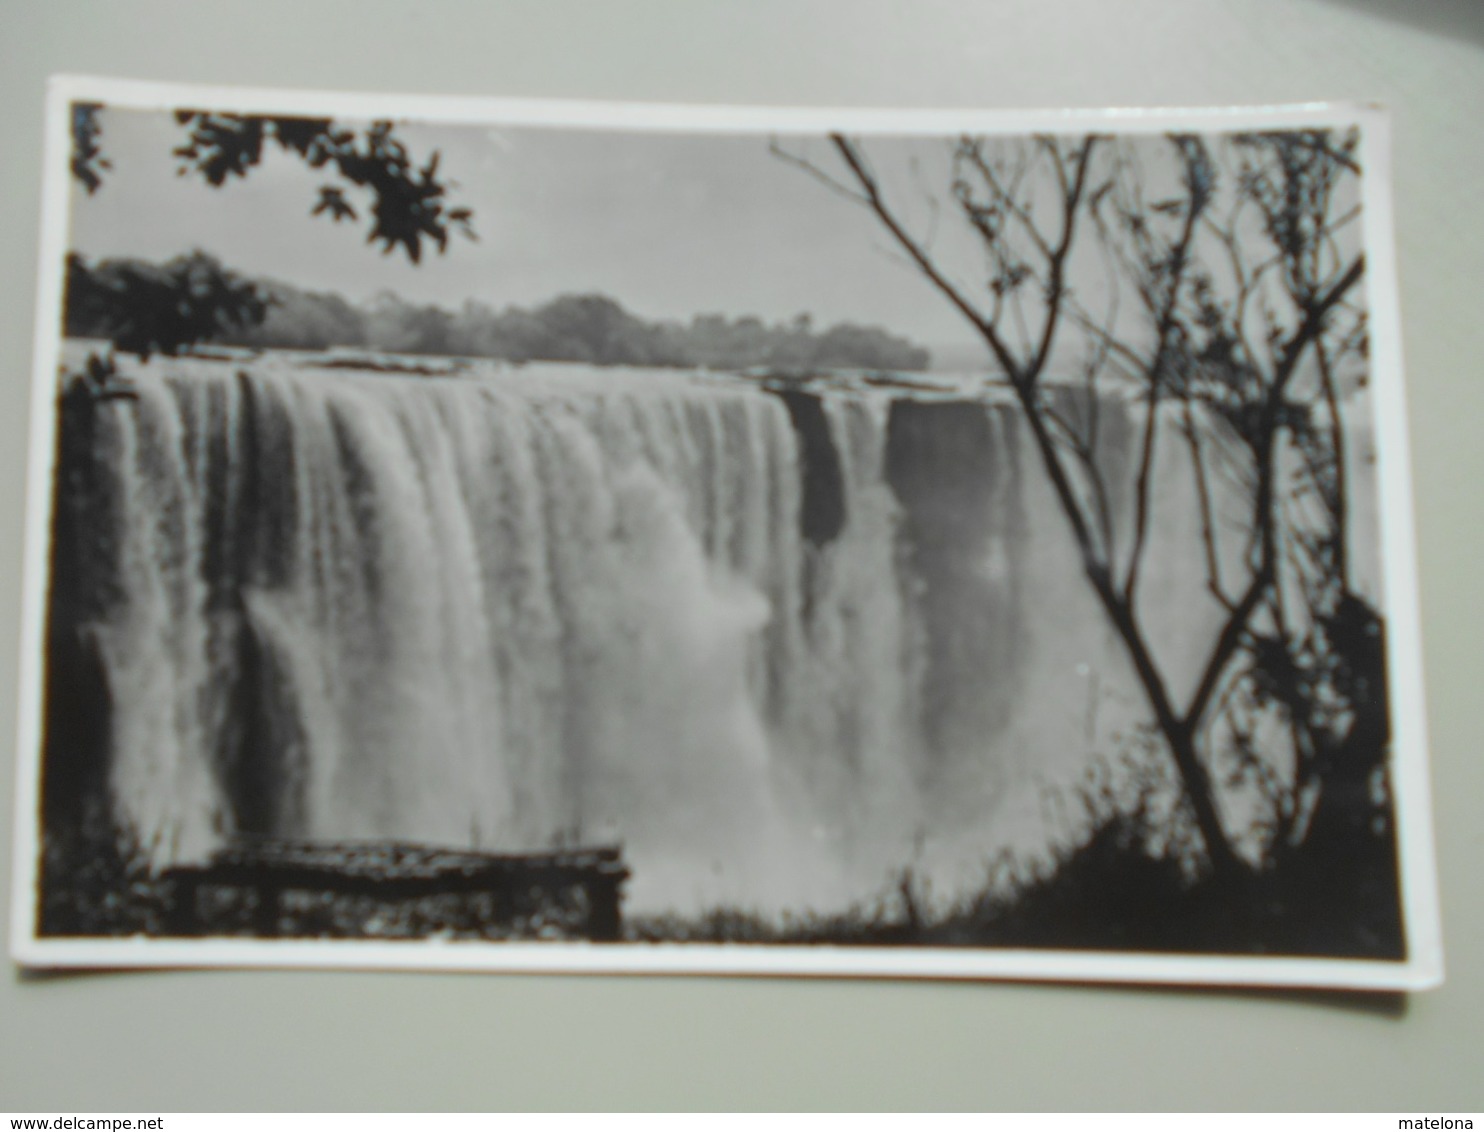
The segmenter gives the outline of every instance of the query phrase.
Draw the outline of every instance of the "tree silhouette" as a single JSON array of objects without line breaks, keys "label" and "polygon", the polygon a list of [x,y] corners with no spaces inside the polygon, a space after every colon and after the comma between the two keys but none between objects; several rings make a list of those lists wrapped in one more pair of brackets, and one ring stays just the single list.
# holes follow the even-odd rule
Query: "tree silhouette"
[{"label": "tree silhouette", "polygon": [[[367,220],[367,243],[380,243],[384,255],[400,249],[414,265],[421,262],[426,243],[445,253],[452,232],[474,240],[471,210],[447,202],[451,184],[440,176],[438,152],[419,165],[398,137],[392,122],[378,121],[358,131],[325,118],[251,116],[186,109],[174,114],[186,137],[173,151],[180,175],[198,177],[217,190],[260,165],[270,145],[334,179],[319,186],[310,214],[338,222]],[[91,313],[82,320],[114,326],[114,348],[146,357],[155,352],[170,354],[227,330],[260,324],[272,300],[226,270],[213,258],[199,252],[158,268],[119,264],[101,288],[69,262],[69,321],[75,321],[74,306]],[[102,105],[94,103],[73,103],[71,173],[90,195],[102,189],[113,166],[103,149]],[[367,198],[358,207],[351,195]]]},{"label": "tree silhouette", "polygon": [[[1336,837],[1374,813],[1353,784],[1382,790],[1387,733],[1380,618],[1353,589],[1348,565],[1347,458],[1337,369],[1365,357],[1366,320],[1357,298],[1366,263],[1357,237],[1359,212],[1357,133],[1318,130],[1205,137],[1175,133],[1153,143],[1099,136],[1012,138],[961,137],[948,145],[949,180],[933,196],[934,214],[955,217],[985,273],[977,286],[961,283],[930,234],[914,230],[860,141],[833,134],[831,161],[774,147],[775,152],[868,210],[924,279],[972,325],[1015,396],[1080,558],[1083,573],[1136,675],[1216,881],[1232,885],[1318,836]],[[1220,615],[1188,695],[1178,696],[1152,637],[1143,583],[1158,502],[1158,461],[1168,446],[1181,445],[1196,482],[1206,588]],[[1111,389],[1132,390],[1138,424],[1134,462],[1122,473],[1101,455],[1098,420]],[[1229,792],[1253,788],[1265,802],[1254,852],[1222,811]],[[1276,767],[1264,729],[1275,723],[1287,732],[1292,765]],[[1236,523],[1218,509],[1219,487],[1239,498]],[[1094,307],[1093,270],[1110,277],[1106,304]]]},{"label": "tree silhouette", "polygon": [[422,166],[414,162],[389,121],[377,121],[360,132],[336,124],[332,119],[250,116],[183,110],[176,113],[176,121],[189,132],[187,140],[173,152],[181,161],[181,174],[196,174],[218,189],[234,177],[244,177],[261,162],[266,144],[271,141],[315,170],[333,171],[346,185],[323,184],[310,214],[340,221],[360,219],[355,205],[345,196],[347,186],[370,193],[368,243],[381,242],[384,254],[400,248],[412,263],[420,263],[425,239],[444,252],[452,229],[474,239],[469,208],[447,206],[448,185],[438,176],[439,154],[435,151]]},{"label": "tree silhouette", "polygon": [[73,103],[71,110],[72,142],[71,173],[85,188],[90,195],[102,186],[104,171],[111,169],[111,163],[103,154],[99,140],[101,132],[98,116],[101,106],[93,103]]},{"label": "tree silhouette", "polygon": [[217,338],[230,331],[259,325],[267,314],[270,298],[253,282],[240,279],[209,254],[197,251],[159,266],[135,260],[108,261],[91,271],[75,253],[67,258],[66,333],[77,337],[108,337],[116,349],[147,359],[154,353],[176,354],[183,347]]},{"label": "tree silhouette", "polygon": [[[474,240],[471,209],[449,205],[447,198],[452,184],[439,176],[440,154],[435,150],[423,164],[415,162],[390,121],[378,121],[358,131],[326,118],[256,116],[183,109],[174,115],[187,137],[175,150],[181,176],[197,176],[216,189],[245,176],[262,161],[269,143],[314,170],[329,173],[341,183],[322,183],[309,214],[337,221],[359,221],[361,214],[346,192],[358,190],[369,197],[367,243],[380,242],[386,255],[400,248],[414,264],[421,261],[425,240],[445,252],[452,231]],[[103,153],[99,103],[74,103],[72,110],[72,173],[90,194],[101,188],[111,163]]]}]

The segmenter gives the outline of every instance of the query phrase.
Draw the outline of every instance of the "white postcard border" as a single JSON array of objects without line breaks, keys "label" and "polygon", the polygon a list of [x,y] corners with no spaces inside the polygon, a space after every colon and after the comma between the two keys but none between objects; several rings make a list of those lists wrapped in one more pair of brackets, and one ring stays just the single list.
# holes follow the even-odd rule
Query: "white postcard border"
[{"label": "white postcard border", "polygon": [[[1390,134],[1385,110],[1370,103],[1322,103],[1251,108],[1054,110],[892,109],[713,106],[346,93],[192,85],[57,75],[49,83],[27,473],[10,952],[17,963],[34,968],[209,967],[360,968],[540,972],[928,978],[1291,987],[1392,991],[1436,988],[1443,980],[1442,938],[1430,802],[1415,538],[1392,211]],[[54,387],[61,346],[60,326],[70,199],[71,104],[77,101],[148,110],[196,106],[231,112],[561,128],[790,135],[839,131],[870,135],[1116,131],[1121,133],[1355,125],[1363,127],[1364,250],[1371,331],[1395,790],[1407,958],[1397,961],[1012,949],[644,943],[629,944],[333,941],[120,938],[88,940],[37,937],[36,896],[40,864],[39,798],[44,651],[56,420]]]}]

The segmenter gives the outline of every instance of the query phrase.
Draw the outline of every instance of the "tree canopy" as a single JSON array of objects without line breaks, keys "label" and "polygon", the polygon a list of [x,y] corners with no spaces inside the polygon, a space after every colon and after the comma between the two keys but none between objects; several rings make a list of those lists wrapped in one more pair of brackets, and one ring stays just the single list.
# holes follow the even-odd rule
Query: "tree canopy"
[{"label": "tree canopy", "polygon": [[[380,243],[384,255],[400,249],[412,263],[420,263],[426,242],[445,252],[452,233],[475,239],[471,209],[449,203],[452,184],[439,174],[440,153],[435,151],[422,163],[414,158],[390,121],[377,121],[358,129],[327,118],[243,115],[182,108],[174,116],[185,137],[173,151],[181,176],[193,176],[218,189],[260,165],[268,148],[277,149],[331,179],[319,185],[309,214],[335,221],[366,222],[368,243]],[[72,109],[73,152],[70,167],[74,177],[91,194],[101,189],[113,167],[104,150],[103,106],[77,102]]]},{"label": "tree canopy", "polygon": [[223,268],[215,258],[199,251],[158,265],[136,260],[110,260],[93,271],[79,255],[68,255],[64,331],[73,336],[108,338],[116,348],[146,359],[154,353],[175,354],[182,348],[260,324],[268,312],[270,299],[258,286]]},{"label": "tree canopy", "polygon": [[[330,178],[319,185],[309,215],[367,226],[366,243],[379,243],[384,255],[399,250],[414,264],[420,264],[427,243],[446,253],[451,233],[475,240],[470,208],[449,204],[450,183],[440,176],[438,151],[419,164],[387,120],[356,129],[327,118],[241,115],[182,108],[174,116],[185,137],[173,151],[180,175],[197,177],[216,190],[251,174],[271,146]],[[110,338],[116,348],[147,357],[244,331],[264,321],[273,299],[223,267],[215,258],[199,251],[158,266],[135,260],[112,261],[93,272],[76,256],[68,257],[68,333],[84,328]],[[71,115],[72,145],[70,172],[90,195],[101,190],[114,167],[104,148],[103,105],[74,102]]]}]

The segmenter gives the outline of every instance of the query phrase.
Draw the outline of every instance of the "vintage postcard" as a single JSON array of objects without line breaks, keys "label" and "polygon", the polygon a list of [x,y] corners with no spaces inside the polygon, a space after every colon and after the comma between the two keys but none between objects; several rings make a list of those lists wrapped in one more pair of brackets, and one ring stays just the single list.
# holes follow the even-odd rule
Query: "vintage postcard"
[{"label": "vintage postcard", "polygon": [[1442,969],[1432,852],[1385,115],[1372,107],[1029,114],[630,106],[212,89],[64,77],[51,90],[31,455],[13,956],[30,966],[280,965],[992,977],[1407,989],[1436,985]]}]

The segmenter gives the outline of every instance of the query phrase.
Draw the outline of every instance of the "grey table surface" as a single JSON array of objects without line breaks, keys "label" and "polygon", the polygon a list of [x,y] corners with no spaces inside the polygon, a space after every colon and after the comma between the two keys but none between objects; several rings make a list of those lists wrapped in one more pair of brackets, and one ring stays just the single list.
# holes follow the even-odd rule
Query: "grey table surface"
[{"label": "grey table surface", "polygon": [[36,978],[9,971],[0,988],[0,1111],[614,1107],[1371,1109],[1442,1112],[1484,1108],[1478,1037],[1483,1004],[1484,870],[1479,867],[1484,766],[1476,734],[1484,605],[1477,599],[1484,450],[1470,432],[1484,419],[1484,328],[1476,286],[1483,253],[1484,6],[1473,0],[838,0],[636,0],[623,4],[561,0],[266,0],[186,4],[163,0],[4,0],[0,15],[0,405],[0,842],[10,854],[24,453],[35,285],[43,81],[54,72],[331,89],[731,103],[1006,107],[1259,104],[1344,98],[1384,101],[1395,113],[1400,270],[1411,414],[1436,817],[1449,974],[1444,989],[1406,999],[1036,986],[839,981],[265,972],[94,974]]}]

